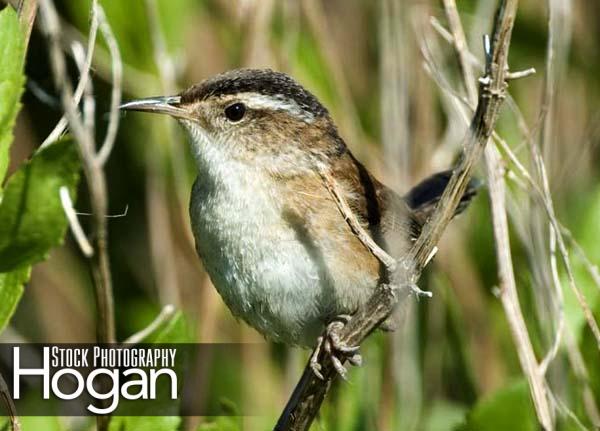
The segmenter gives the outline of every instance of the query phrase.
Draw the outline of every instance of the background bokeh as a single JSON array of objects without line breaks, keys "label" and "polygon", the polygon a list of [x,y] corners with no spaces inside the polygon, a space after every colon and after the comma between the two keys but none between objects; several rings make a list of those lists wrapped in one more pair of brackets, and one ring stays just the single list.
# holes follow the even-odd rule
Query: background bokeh
[{"label": "background bokeh", "polygon": [[[124,64],[123,99],[172,94],[215,73],[242,66],[268,67],[289,73],[318,96],[329,109],[350,149],[374,174],[400,193],[433,172],[449,167],[458,156],[467,126],[459,113],[456,98],[439,84],[464,95],[454,50],[431,23],[430,16],[447,26],[441,4],[433,0],[105,0],[101,2],[117,39]],[[433,298],[410,302],[402,329],[392,334],[374,334],[363,344],[364,367],[350,371],[349,382],[335,385],[313,430],[540,430],[504,312],[497,295],[497,272],[488,199],[485,187],[466,213],[453,222],[419,287],[433,292]],[[169,303],[181,310],[168,329],[172,341],[253,343],[240,358],[246,374],[247,401],[263,414],[254,418],[163,418],[163,425],[152,422],[123,429],[191,429],[204,422],[203,429],[267,429],[274,423],[303,368],[309,353],[266,342],[253,330],[233,318],[213,288],[196,255],[187,210],[191,185],[196,175],[184,135],[173,120],[132,113],[122,117],[117,142],[106,167],[109,200],[109,246],[115,295],[118,340],[144,328]],[[569,229],[592,265],[600,263],[600,55],[600,2],[578,0],[522,0],[511,44],[510,64],[514,69],[537,68],[538,74],[510,84],[511,101],[505,105],[497,130],[526,166],[531,168],[528,141],[541,146],[558,220]],[[85,262],[69,234],[63,246],[54,250],[46,262],[36,265],[14,319],[0,339],[42,342],[92,342],[95,336],[93,291]],[[538,359],[544,358],[557,331],[557,317],[547,299],[551,289],[547,218],[518,181],[508,180],[512,247],[519,297]],[[566,326],[561,346],[547,373],[556,406],[558,429],[592,429],[599,425],[600,375],[600,353],[560,266]],[[62,115],[50,73],[47,44],[39,31],[34,30],[27,56],[27,85],[11,155],[12,171],[38,147]],[[490,28],[496,1],[462,0],[458,5],[472,53],[482,61],[481,35]],[[104,135],[110,98],[110,61],[104,41],[98,42],[92,71],[99,136]],[[85,42],[89,24],[89,0],[64,0],[57,2],[65,36]],[[577,282],[596,316],[600,319],[600,290],[574,243],[567,242]],[[553,73],[546,74],[549,27],[553,28]],[[78,212],[90,211],[85,189],[81,188],[76,206]],[[543,103],[547,84],[554,90],[553,103]],[[68,426],[83,429],[93,422],[82,421]],[[541,114],[549,111],[549,125],[543,126]],[[223,401],[224,412],[236,408]],[[507,175],[514,171],[507,161]],[[78,73],[71,63],[73,79]]]}]

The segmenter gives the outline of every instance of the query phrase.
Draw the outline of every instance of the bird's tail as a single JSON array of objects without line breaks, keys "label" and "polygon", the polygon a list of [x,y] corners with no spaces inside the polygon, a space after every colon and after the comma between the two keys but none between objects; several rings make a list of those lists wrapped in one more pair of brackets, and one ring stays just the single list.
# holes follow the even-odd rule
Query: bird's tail
[{"label": "bird's tail", "polygon": [[[405,195],[405,199],[417,220],[423,225],[431,215],[435,207],[447,185],[453,171],[449,170],[437,173],[427,178],[414,187]],[[454,214],[459,214],[466,209],[472,199],[483,184],[480,179],[472,178],[469,183]]]}]

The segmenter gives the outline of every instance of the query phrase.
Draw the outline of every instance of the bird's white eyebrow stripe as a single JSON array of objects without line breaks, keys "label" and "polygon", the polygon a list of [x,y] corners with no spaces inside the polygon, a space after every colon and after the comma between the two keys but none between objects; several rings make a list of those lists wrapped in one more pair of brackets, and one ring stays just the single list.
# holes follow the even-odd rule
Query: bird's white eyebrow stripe
[{"label": "bird's white eyebrow stripe", "polygon": [[277,111],[285,111],[294,116],[304,121],[309,122],[314,121],[315,117],[312,113],[304,109],[296,102],[283,96],[271,96],[255,93],[242,93],[237,95],[236,94],[236,99],[246,104],[251,109],[267,109]]}]

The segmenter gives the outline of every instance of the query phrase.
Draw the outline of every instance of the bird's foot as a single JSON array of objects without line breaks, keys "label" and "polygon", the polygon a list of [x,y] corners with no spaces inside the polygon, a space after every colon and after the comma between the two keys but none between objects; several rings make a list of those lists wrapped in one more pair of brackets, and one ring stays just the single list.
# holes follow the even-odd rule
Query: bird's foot
[{"label": "bird's foot", "polygon": [[317,345],[311,357],[310,365],[316,376],[323,380],[325,380],[321,372],[321,366],[318,360],[319,356],[323,350],[329,356],[336,371],[344,379],[346,380],[347,370],[343,363],[346,360],[353,365],[358,366],[362,365],[362,358],[358,351],[361,346],[349,346],[345,343],[341,341],[339,334],[351,317],[347,315],[341,315],[336,317],[327,326],[324,334],[317,339]]}]

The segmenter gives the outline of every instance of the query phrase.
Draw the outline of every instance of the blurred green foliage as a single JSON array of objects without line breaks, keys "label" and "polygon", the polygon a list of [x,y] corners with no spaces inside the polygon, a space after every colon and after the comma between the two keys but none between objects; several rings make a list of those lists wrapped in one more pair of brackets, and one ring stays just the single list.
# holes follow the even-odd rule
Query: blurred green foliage
[{"label": "blurred green foliage", "polygon": [[143,431],[153,431],[157,430],[172,431],[178,430],[182,419],[175,417],[161,417],[139,416],[135,417],[116,417],[111,420],[109,431],[116,431],[130,430]]},{"label": "blurred green foliage", "polygon": [[0,332],[4,329],[8,323],[14,312],[23,292],[23,284],[29,279],[30,273],[30,267],[26,267],[8,272],[0,273]]},{"label": "blurred green foliage", "polygon": [[534,412],[527,385],[523,380],[509,385],[477,403],[467,416],[466,424],[457,428],[456,431],[490,431],[501,430],[524,431],[536,431],[539,427]]},{"label": "blurred green foliage", "polygon": [[[16,12],[10,8],[0,11],[0,59],[2,63],[0,71],[0,186],[4,179],[8,165],[10,144],[13,138],[13,126],[21,105],[20,100],[25,80],[23,72],[25,57],[25,48],[22,34]],[[0,187],[0,198],[2,197]]]},{"label": "blurred green foliage", "polygon": [[[382,150],[382,118],[389,114],[379,101],[391,86],[383,79],[382,62],[386,55],[398,55],[404,68],[394,77],[403,82],[403,103],[409,135],[410,174],[415,181],[457,154],[463,130],[451,123],[450,105],[423,69],[420,43],[426,40],[425,28],[415,23],[421,3],[408,0],[395,12],[405,40],[384,53],[381,17],[384,1],[339,0],[286,2],[207,0],[100,0],[119,45],[124,64],[124,98],[152,96],[189,85],[222,70],[247,65],[285,69],[316,94],[330,110],[350,148],[376,173],[386,179]],[[487,196],[484,191],[464,215],[456,221],[422,287],[435,293],[433,299],[419,302],[407,314],[407,329],[399,334],[375,334],[363,345],[364,367],[350,371],[350,382],[335,384],[313,430],[521,431],[539,429],[506,317],[496,295],[497,273]],[[129,115],[122,118],[118,143],[107,166],[111,213],[118,214],[128,205],[128,216],[111,219],[109,242],[120,340],[145,327],[167,302],[176,302],[182,310],[150,336],[149,342],[223,341],[257,341],[225,309],[201,270],[188,235],[187,196],[196,172],[184,138],[170,120]],[[598,105],[600,87],[596,52],[600,37],[595,21],[600,9],[596,2],[572,4],[573,26],[571,45],[559,83],[551,145],[545,154],[558,217],[571,231],[594,266],[600,262],[600,215]],[[80,341],[81,334],[73,331],[86,316],[93,315],[88,280],[73,280],[64,273],[86,272],[70,241],[34,272],[33,289],[26,294],[12,322],[17,331],[37,336],[36,341],[66,337]],[[197,431],[271,428],[307,356],[282,346],[265,345],[261,355],[223,359],[212,376],[224,385],[242,385],[230,371],[241,363],[252,382],[247,398],[269,414],[244,418],[229,416],[201,419]],[[547,372],[558,402],[557,429],[593,429],[583,389],[587,383],[596,400],[600,400],[600,354],[559,260],[566,323],[588,373],[574,370],[564,345]],[[533,200],[509,180],[512,248],[520,302],[539,361],[547,353],[556,324],[543,314],[542,291],[551,288],[546,278],[532,270],[547,250],[547,244],[534,244],[526,214]],[[538,76],[511,83],[511,94],[532,130],[538,129],[547,38],[547,13],[544,2],[522,1],[510,51],[513,68],[537,67]],[[23,54],[15,15],[6,8],[0,17],[0,178],[4,178],[23,79]],[[24,268],[0,275],[0,331],[12,315],[33,262],[41,258],[64,237],[65,223],[56,200],[32,213],[0,212],[0,217],[37,217],[45,207],[57,221],[27,256],[7,251],[0,267],[12,268],[23,259]],[[29,134],[15,144],[30,155],[62,113],[29,90],[24,97]],[[105,126],[110,87],[110,60],[100,36],[93,73],[99,135]],[[56,98],[50,78],[45,40],[34,32],[27,59],[27,78]],[[189,418],[165,417],[115,417],[111,423],[111,431],[183,429]],[[577,283],[600,320],[600,292],[574,247],[569,248]],[[520,157],[527,159],[526,143],[514,112],[506,107],[497,130]],[[458,3],[467,31],[478,27],[488,32],[490,2],[473,0]],[[89,0],[58,2],[66,26],[74,26],[84,36],[89,28]],[[461,89],[452,48],[441,39],[431,47],[453,88]],[[45,418],[24,418],[24,431],[70,429],[61,421]],[[55,176],[35,198],[57,197]],[[10,180],[21,184],[42,150]],[[18,244],[3,241],[8,224],[0,224],[0,255]],[[224,407],[234,416],[240,407],[215,397],[207,402]],[[437,1],[425,2],[428,13],[445,22]],[[161,66],[172,64],[177,80],[170,83]],[[480,33],[470,43],[475,56],[481,57]],[[77,208],[89,208],[86,193],[78,193]],[[44,312],[55,296],[61,303],[56,312]],[[451,156],[444,159],[440,149],[450,141]],[[40,328],[51,327],[48,332],[32,330],[32,314]],[[73,188],[75,178],[66,171],[61,174]],[[153,25],[152,5],[156,5],[158,28]],[[63,165],[75,170],[71,154]],[[168,285],[179,288],[177,295],[165,291]],[[45,175],[56,175],[61,169],[48,169]],[[168,55],[161,57],[161,39]],[[407,184],[395,184],[399,190],[406,190]],[[568,413],[582,419],[579,425]]]},{"label": "blurred green foliage", "polygon": [[36,263],[46,258],[50,249],[62,243],[67,227],[67,222],[59,194],[60,187],[65,187],[71,196],[74,192],[78,181],[80,165],[75,143],[70,139],[62,139],[39,151],[14,174],[9,179],[5,187],[4,194],[0,207],[0,272],[6,272]]},{"label": "blurred green foliage", "polygon": [[[77,153],[72,141],[66,139],[36,153],[33,158],[12,175],[0,191],[0,332],[4,329],[14,311],[23,291],[23,284],[29,279],[31,265],[45,258],[52,247],[62,243],[66,230],[67,224],[59,196],[59,187],[64,186],[73,194],[78,180],[79,163]],[[8,166],[9,148],[12,141],[14,124],[21,105],[20,99],[25,79],[24,72],[25,46],[20,23],[14,10],[10,7],[0,11],[0,63],[4,65],[0,69],[0,181],[4,178]]]}]

